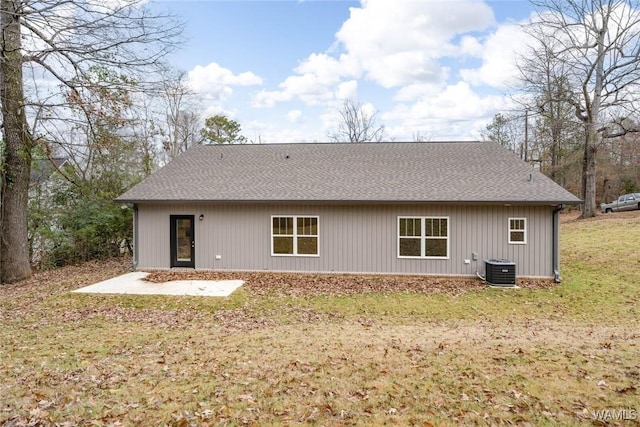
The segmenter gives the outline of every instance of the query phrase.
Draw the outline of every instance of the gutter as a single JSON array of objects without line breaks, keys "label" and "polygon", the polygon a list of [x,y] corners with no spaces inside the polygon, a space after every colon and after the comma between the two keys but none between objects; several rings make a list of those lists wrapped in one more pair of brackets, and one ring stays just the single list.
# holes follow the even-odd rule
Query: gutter
[{"label": "gutter", "polygon": [[294,198],[290,199],[162,199],[118,198],[114,200],[119,203],[140,204],[244,204],[290,204],[329,205],[357,204],[368,205],[427,205],[484,206],[541,206],[574,205],[580,204],[581,201],[548,200],[534,201],[516,201],[510,200],[506,201],[442,200],[408,199],[397,200],[379,199],[298,199]]},{"label": "gutter", "polygon": [[561,283],[560,272],[559,233],[559,213],[564,207],[564,205],[560,205],[552,211],[552,259],[553,273],[554,283]]},{"label": "gutter", "polygon": [[133,204],[133,270],[137,270],[139,249],[138,251],[139,239],[138,240],[139,221],[138,208],[137,204]]}]

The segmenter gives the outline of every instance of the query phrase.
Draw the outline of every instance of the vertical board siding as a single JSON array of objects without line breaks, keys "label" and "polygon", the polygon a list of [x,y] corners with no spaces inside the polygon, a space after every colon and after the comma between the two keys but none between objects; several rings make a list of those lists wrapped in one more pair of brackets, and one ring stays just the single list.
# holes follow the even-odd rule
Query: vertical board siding
[{"label": "vertical board siding", "polygon": [[[485,274],[484,259],[507,259],[515,262],[518,276],[552,277],[552,208],[548,206],[449,206],[427,205],[281,205],[274,204],[200,205],[163,205],[139,204],[138,209],[138,268],[169,268],[169,215],[189,214],[195,216],[196,269],[395,273],[410,274],[465,275]],[[449,218],[449,259],[398,259],[397,254],[397,216],[444,216]],[[271,256],[271,219],[272,215],[307,215],[319,217],[319,256],[301,257]],[[526,217],[527,241],[525,245],[508,244],[508,221],[510,217]],[[472,261],[474,251],[478,259]]]}]

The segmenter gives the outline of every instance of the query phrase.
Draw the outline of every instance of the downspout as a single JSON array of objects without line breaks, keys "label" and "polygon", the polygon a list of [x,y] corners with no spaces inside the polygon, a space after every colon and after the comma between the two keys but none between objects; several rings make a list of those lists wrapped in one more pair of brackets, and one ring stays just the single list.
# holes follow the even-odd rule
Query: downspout
[{"label": "downspout", "polygon": [[552,217],[552,257],[553,273],[554,283],[561,283],[560,272],[560,262],[559,239],[559,212],[563,209],[564,205],[560,205],[553,210]]},{"label": "downspout", "polygon": [[138,208],[137,204],[133,204],[133,269],[136,270],[138,263],[138,237],[139,221]]}]

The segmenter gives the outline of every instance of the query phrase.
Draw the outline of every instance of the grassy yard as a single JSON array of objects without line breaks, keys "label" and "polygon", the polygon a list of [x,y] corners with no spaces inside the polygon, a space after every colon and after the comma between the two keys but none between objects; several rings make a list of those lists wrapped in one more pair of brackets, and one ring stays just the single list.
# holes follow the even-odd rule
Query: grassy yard
[{"label": "grassy yard", "polygon": [[488,288],[457,293],[371,292],[360,294],[261,294],[246,286],[226,299],[210,298],[71,294],[67,291],[118,274],[126,269],[125,262],[93,263],[42,274],[29,281],[0,288],[0,426],[39,425],[334,425],[446,425],[465,424],[498,425],[629,425],[640,421],[640,212],[604,215],[588,221],[564,220],[562,226],[562,284],[546,289],[494,290]]}]

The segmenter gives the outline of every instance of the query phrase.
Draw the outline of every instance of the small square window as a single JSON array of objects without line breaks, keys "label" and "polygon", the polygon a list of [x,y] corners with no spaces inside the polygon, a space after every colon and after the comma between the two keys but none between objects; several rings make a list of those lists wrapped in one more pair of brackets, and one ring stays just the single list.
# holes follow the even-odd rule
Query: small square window
[{"label": "small square window", "polygon": [[526,244],[526,218],[509,218],[509,244]]}]

